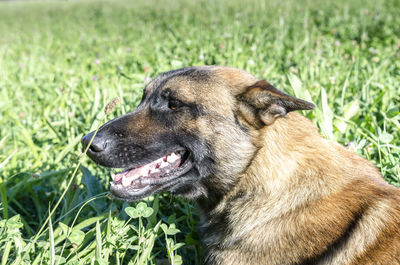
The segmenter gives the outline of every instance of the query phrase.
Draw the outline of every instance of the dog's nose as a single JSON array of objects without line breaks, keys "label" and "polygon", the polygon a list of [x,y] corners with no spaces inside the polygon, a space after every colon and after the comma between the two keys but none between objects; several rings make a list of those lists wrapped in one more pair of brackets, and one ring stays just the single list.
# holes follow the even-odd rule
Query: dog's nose
[{"label": "dog's nose", "polygon": [[[82,137],[81,142],[83,146],[83,148],[85,151],[89,144],[91,145],[89,147],[88,150],[93,153],[98,153],[102,152],[106,149],[107,145],[106,139],[100,135],[97,134],[94,138],[93,141],[92,139],[94,134],[93,132]],[[92,140],[91,144],[90,142]]]}]

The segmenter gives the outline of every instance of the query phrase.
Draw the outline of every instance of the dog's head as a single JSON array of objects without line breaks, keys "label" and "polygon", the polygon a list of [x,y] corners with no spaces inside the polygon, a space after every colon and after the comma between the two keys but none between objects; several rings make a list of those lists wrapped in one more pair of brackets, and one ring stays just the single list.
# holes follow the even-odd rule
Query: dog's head
[{"label": "dog's head", "polygon": [[[274,120],[293,110],[312,109],[315,105],[290,96],[276,89],[265,81],[259,81],[251,75],[241,70],[222,67],[204,66],[185,68],[163,73],[150,82],[145,88],[142,100],[136,110],[113,120],[101,126],[88,149],[87,155],[98,164],[107,167],[125,169],[120,173],[114,176],[111,185],[111,191],[116,198],[131,201],[145,197],[158,192],[169,191],[173,194],[195,199],[205,196],[217,196],[229,190],[235,182],[238,175],[245,170],[258,150],[253,141],[254,134],[261,128],[273,124]],[[94,135],[94,131],[82,138],[83,146],[87,147]]]}]

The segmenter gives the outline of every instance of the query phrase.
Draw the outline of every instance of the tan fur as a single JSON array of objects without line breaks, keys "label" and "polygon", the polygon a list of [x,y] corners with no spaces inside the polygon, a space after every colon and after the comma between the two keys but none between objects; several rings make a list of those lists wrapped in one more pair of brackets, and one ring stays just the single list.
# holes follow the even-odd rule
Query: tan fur
[{"label": "tan fur", "polygon": [[[216,264],[293,264],[306,258],[310,259],[325,252],[327,247],[346,231],[359,214],[361,215],[348,239],[337,251],[322,260],[317,264],[399,264],[400,220],[399,191],[382,180],[373,165],[342,147],[320,137],[311,123],[296,112],[276,121],[273,128],[264,128],[260,133],[258,141],[266,143],[258,152],[251,165],[241,178],[235,189],[222,202],[225,206],[215,210],[230,211],[229,222],[234,229],[224,241],[229,244],[238,240],[243,240],[240,244],[232,246],[228,252],[223,251],[215,253]],[[236,196],[237,191],[251,191],[253,200],[230,203],[230,198]],[[384,241],[394,242],[378,257],[367,253],[373,246],[386,243]],[[293,125],[296,124],[296,133],[291,134]],[[358,259],[364,259],[363,263],[357,263]],[[242,255],[254,252],[254,255]]]},{"label": "tan fur", "polygon": [[[291,100],[297,100],[278,91],[264,81],[255,86],[257,79],[242,70],[220,67],[198,67],[199,72],[205,71],[211,73],[209,79],[194,80],[183,76],[177,76],[168,80],[163,86],[173,89],[183,100],[200,104],[206,111],[206,115],[186,122],[184,130],[195,131],[214,147],[218,173],[204,181],[205,186],[215,187],[222,193],[221,198],[215,199],[204,191],[205,198],[198,202],[202,217],[203,242],[207,247],[207,263],[224,265],[259,264],[323,264],[327,265],[376,264],[400,264],[400,190],[386,183],[374,165],[338,144],[320,137],[316,126],[303,116],[295,112],[285,113],[280,105],[275,105],[274,97]],[[147,88],[147,93],[162,80],[156,78]],[[269,95],[265,100],[259,97],[265,93]],[[236,122],[246,129],[241,130]]]}]

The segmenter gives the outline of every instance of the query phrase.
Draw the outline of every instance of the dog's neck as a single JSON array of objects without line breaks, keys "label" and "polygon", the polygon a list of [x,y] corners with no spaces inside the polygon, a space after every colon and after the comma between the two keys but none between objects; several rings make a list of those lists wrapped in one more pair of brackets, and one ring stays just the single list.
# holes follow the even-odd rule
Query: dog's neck
[{"label": "dog's neck", "polygon": [[[298,185],[290,180],[301,170],[302,174],[312,173],[312,169],[306,164],[311,162],[306,160],[307,153],[315,153],[325,141],[319,136],[317,127],[304,117],[297,113],[289,113],[286,117],[277,119],[274,124],[265,127],[259,130],[251,132],[253,139],[253,144],[257,147],[256,152],[251,160],[250,164],[242,174],[238,176],[232,176],[237,179],[235,183],[226,193],[222,194],[217,192],[209,191],[208,196],[197,201],[198,206],[206,216],[212,216],[226,205],[232,198],[236,200],[240,198],[248,196],[260,195],[268,201],[274,201],[283,196],[290,186]],[[217,190],[222,190],[218,186]],[[210,185],[209,189],[214,188]]]},{"label": "dog's neck", "polygon": [[[292,113],[283,118],[279,119],[272,125],[259,130],[259,136],[254,142],[259,148],[251,163],[244,173],[239,176],[237,182],[228,193],[222,195],[213,208],[202,208],[203,218],[200,228],[203,241],[210,251],[208,259],[217,259],[219,251],[231,251],[239,246],[243,247],[236,252],[253,251],[252,257],[264,253],[268,261],[263,264],[301,264],[317,264],[313,260],[307,263],[305,257],[312,251],[319,253],[316,258],[331,254],[328,247],[338,247],[349,239],[346,231],[350,231],[365,212],[373,199],[375,189],[383,191],[386,187],[383,179],[372,163],[368,163],[362,158],[347,150],[342,146],[320,136],[317,129],[309,120],[297,113]],[[307,243],[303,243],[304,234],[297,231],[307,231],[309,237]],[[354,189],[354,185],[361,185],[362,189]],[[245,262],[251,265],[254,261]],[[323,238],[324,242],[317,240]]]},{"label": "dog's neck", "polygon": [[[340,189],[352,180],[348,176],[349,168],[343,168],[345,156],[337,156],[338,153],[348,152],[348,159],[360,159],[340,145],[325,139],[319,135],[317,127],[306,118],[297,113],[290,113],[283,118],[277,119],[274,124],[265,127],[258,131],[258,136],[254,140],[254,144],[259,148],[246,171],[239,176],[236,183],[227,194],[217,194],[215,198],[209,198],[203,201],[198,201],[198,205],[202,213],[204,227],[207,231],[207,225],[223,226],[221,230],[230,230],[229,225],[233,226],[235,221],[244,222],[253,218],[255,213],[246,211],[246,208],[259,209],[259,214],[262,215],[263,223],[276,218],[305,205],[311,201],[324,197]],[[253,228],[250,223],[240,232],[244,234]],[[225,220],[227,211],[231,220]],[[336,174],[330,173],[334,167]],[[343,169],[343,174],[337,173]],[[257,206],[252,205],[256,200]],[[344,177],[338,179],[338,175]]]},{"label": "dog's neck", "polygon": [[[255,140],[255,144],[260,147],[251,164],[241,177],[240,181],[237,185],[251,185],[259,192],[265,194],[269,201],[278,200],[282,200],[285,194],[299,194],[290,191],[302,185],[301,189],[303,190],[305,185],[311,184],[310,181],[314,176],[320,178],[320,172],[324,168],[319,168],[321,164],[319,160],[327,159],[326,149],[332,149],[331,143],[319,135],[318,128],[305,117],[297,113],[290,113],[283,118],[277,119],[273,125],[264,127],[259,131],[259,135]],[[320,193],[322,187],[318,187],[318,193]],[[324,180],[324,186],[326,181],[332,182],[328,180]],[[300,197],[295,200],[299,201]]]}]

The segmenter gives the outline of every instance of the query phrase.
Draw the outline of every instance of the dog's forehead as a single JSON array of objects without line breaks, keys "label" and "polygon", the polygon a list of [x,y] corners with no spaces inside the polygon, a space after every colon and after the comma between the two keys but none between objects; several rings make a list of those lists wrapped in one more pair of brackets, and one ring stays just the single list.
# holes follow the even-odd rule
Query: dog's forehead
[{"label": "dog's forehead", "polygon": [[148,94],[162,90],[167,89],[172,90],[178,92],[178,93],[183,91],[176,91],[180,88],[184,87],[185,90],[183,94],[190,94],[195,88],[195,84],[197,84],[197,88],[201,89],[202,85],[206,85],[210,81],[212,74],[211,67],[189,67],[185,68],[179,69],[163,73],[156,77],[149,83],[145,89],[145,93]]},{"label": "dog's forehead", "polygon": [[228,92],[233,95],[236,95],[242,92],[247,87],[255,83],[257,80],[254,76],[242,70],[228,67],[212,66],[199,66],[197,67],[189,67],[166,72],[161,74],[152,80],[145,88],[145,93],[149,94],[158,90],[169,89],[175,92],[185,99],[198,99],[205,95],[223,96],[223,94]]}]

